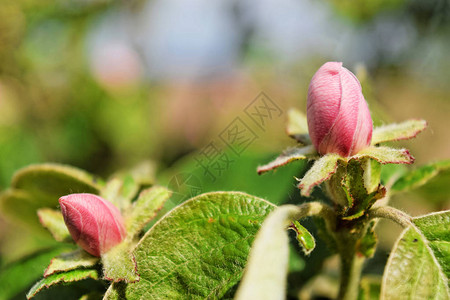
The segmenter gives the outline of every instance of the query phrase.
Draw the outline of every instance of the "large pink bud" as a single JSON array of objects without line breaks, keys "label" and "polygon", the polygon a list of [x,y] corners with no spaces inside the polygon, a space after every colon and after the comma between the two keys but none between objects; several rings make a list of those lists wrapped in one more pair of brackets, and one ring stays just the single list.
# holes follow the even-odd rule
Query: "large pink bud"
[{"label": "large pink bud", "polygon": [[354,74],[342,66],[342,62],[326,62],[314,75],[309,86],[307,102],[307,115],[309,132],[312,142],[320,154],[333,153],[337,153],[343,156],[351,156],[370,145],[373,127],[369,109],[367,104],[363,96],[360,83]]},{"label": "large pink bud", "polygon": [[71,194],[60,198],[59,201],[63,217],[67,227],[74,241],[86,251],[91,254],[98,257],[105,252],[122,241],[126,235],[123,219],[118,209],[111,203],[96,195],[84,193],[78,194]]}]

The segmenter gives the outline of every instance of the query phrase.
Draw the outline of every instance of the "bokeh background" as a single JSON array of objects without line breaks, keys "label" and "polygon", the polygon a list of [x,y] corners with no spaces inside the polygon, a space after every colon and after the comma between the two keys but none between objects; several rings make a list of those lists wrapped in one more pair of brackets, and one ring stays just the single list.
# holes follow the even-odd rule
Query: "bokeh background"
[{"label": "bokeh background", "polygon": [[[151,159],[157,166],[157,181],[174,189],[174,178],[195,178],[191,182],[196,192],[214,190],[241,190],[269,199],[275,203],[294,202],[299,198],[293,178],[299,171],[291,167],[260,177],[256,176],[256,166],[267,161],[284,148],[296,144],[284,134],[286,111],[291,107],[305,110],[307,86],[314,72],[326,61],[341,61],[359,77],[376,125],[422,117],[429,122],[429,129],[415,140],[398,143],[412,150],[417,165],[450,157],[450,58],[450,2],[446,0],[201,0],[136,0],[118,1],[94,0],[1,0],[0,11],[0,191],[7,188],[15,171],[32,163],[53,162],[73,165],[105,178],[117,170],[132,167],[142,161]],[[43,243],[13,223],[0,217],[0,263],[6,264],[22,256]],[[392,203],[414,215],[449,208],[450,196],[442,194],[437,201],[429,201],[419,193],[394,198]],[[211,143],[233,156],[233,164],[214,179],[198,169],[201,156]],[[257,136],[240,154],[232,153],[221,137],[237,117]],[[260,126],[247,112],[262,94],[280,109]],[[399,232],[390,230],[383,232],[382,247],[389,248]]]}]

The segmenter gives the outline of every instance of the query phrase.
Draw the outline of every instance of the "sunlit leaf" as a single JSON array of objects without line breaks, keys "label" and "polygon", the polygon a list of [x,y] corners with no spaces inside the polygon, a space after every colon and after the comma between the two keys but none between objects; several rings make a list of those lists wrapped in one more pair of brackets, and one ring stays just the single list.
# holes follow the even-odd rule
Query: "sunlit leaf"
[{"label": "sunlit leaf", "polygon": [[34,285],[27,294],[27,299],[33,298],[38,293],[44,289],[51,287],[51,286],[63,283],[67,283],[84,280],[90,278],[96,280],[98,279],[98,272],[93,269],[76,269],[66,272],[53,274],[41,280]]},{"label": "sunlit leaf", "polygon": [[443,211],[445,212],[434,213],[413,219],[414,226],[411,226],[404,230],[401,236],[396,243],[388,261],[383,278],[381,293],[381,299],[450,299],[450,288],[449,284],[450,270],[450,211]]},{"label": "sunlit leaf", "polygon": [[350,158],[351,159],[371,158],[377,161],[382,164],[412,164],[414,161],[414,157],[410,154],[408,150],[404,149],[395,149],[387,147],[382,146],[378,147],[369,147],[362,150]]},{"label": "sunlit leaf", "polygon": [[53,258],[44,273],[44,277],[47,277],[52,274],[55,273],[68,271],[79,268],[93,267],[94,265],[98,263],[99,259],[89,254],[83,250],[79,249],[71,252],[63,253]]},{"label": "sunlit leaf", "polygon": [[375,128],[373,132],[371,144],[374,145],[384,142],[393,141],[403,140],[413,138],[417,136],[421,132],[426,129],[428,123],[424,120],[409,120],[404,122],[396,124],[391,124]]},{"label": "sunlit leaf", "polygon": [[340,156],[337,154],[327,154],[316,161],[312,167],[308,171],[300,181],[298,186],[301,190],[301,194],[304,196],[309,196],[314,186],[318,185],[324,181],[330,178],[332,174],[336,172],[337,167]]},{"label": "sunlit leaf", "polygon": [[259,167],[257,169],[258,174],[261,174],[287,164],[293,161],[298,160],[307,160],[317,156],[316,155],[315,150],[313,146],[308,146],[300,148],[291,148],[286,150],[279,156],[274,160],[267,164]]},{"label": "sunlit leaf", "polygon": [[252,242],[266,215],[275,207],[271,204],[262,199],[242,193],[234,192],[215,192],[201,195],[190,200],[177,207],[165,216],[150,229],[138,244],[134,253],[139,273],[141,278],[138,282],[126,285],[113,285],[108,291],[104,299],[121,299],[119,295],[128,299],[150,299],[154,298],[165,299],[215,299],[226,295],[240,280]]}]

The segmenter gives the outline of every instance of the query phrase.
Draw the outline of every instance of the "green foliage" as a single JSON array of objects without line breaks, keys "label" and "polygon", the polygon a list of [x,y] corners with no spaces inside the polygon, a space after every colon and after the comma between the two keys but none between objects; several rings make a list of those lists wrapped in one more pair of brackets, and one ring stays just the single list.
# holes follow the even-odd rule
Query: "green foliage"
[{"label": "green foliage", "polygon": [[359,241],[357,245],[357,251],[358,253],[363,255],[368,258],[370,258],[374,255],[377,243],[377,237],[375,233],[375,228],[376,223],[375,221],[371,221],[367,226],[366,231],[363,235],[363,236]]},{"label": "green foliage", "polygon": [[422,166],[411,171],[398,178],[395,182],[392,187],[392,191],[395,192],[406,191],[410,190],[415,189],[424,185],[439,174],[445,171],[450,169],[450,160],[442,161]]},{"label": "green foliage", "polygon": [[297,207],[289,205],[285,205],[277,208],[265,221],[254,242],[246,268],[244,277],[240,285],[235,298],[236,300],[253,299],[284,299],[286,291],[286,276],[288,268],[289,248],[289,242],[286,229],[293,220],[292,215],[298,211]]},{"label": "green foliage", "polygon": [[154,298],[188,298],[192,299],[203,298],[219,298],[225,295],[240,280],[251,244],[266,215],[275,207],[271,204],[262,199],[242,193],[234,192],[218,192],[204,194],[190,200],[177,207],[158,222],[148,231],[136,247],[134,254],[141,279],[136,283],[125,285],[115,284],[107,292],[106,299],[119,299],[119,295],[124,295],[129,299]]},{"label": "green foliage", "polygon": [[297,221],[293,221],[290,227],[289,228],[294,230],[296,234],[296,238],[299,243],[299,244],[305,255],[309,255],[314,249],[316,247],[316,243],[314,238],[312,234],[304,227]]},{"label": "green foliage", "polygon": [[380,296],[384,299],[397,299],[401,298],[416,299],[450,299],[450,293],[449,279],[450,275],[450,211],[445,211],[418,217],[413,219],[413,225],[406,229],[398,240],[391,254],[386,267]]},{"label": "green foliage", "polygon": [[89,254],[83,250],[79,249],[72,252],[63,253],[53,258],[44,273],[44,278],[55,273],[59,273],[69,271],[80,268],[86,268],[95,266],[98,263],[99,259]]},{"label": "green foliage", "polygon": [[31,299],[38,293],[44,289],[49,288],[52,286],[62,283],[67,283],[84,280],[90,278],[96,280],[98,279],[98,274],[97,270],[93,269],[78,269],[62,273],[56,273],[44,278],[36,283],[30,290],[27,295],[27,299]]},{"label": "green foliage", "polygon": [[[249,259],[246,266],[245,273],[238,290],[235,299],[284,299],[286,291],[286,278],[288,269],[289,247],[289,241],[286,229],[295,221],[308,216],[312,216],[322,214],[322,216],[326,215],[329,208],[321,203],[317,202],[309,202],[300,206],[288,205],[284,205],[277,208],[266,218],[256,238],[251,250]],[[313,245],[313,237],[306,229],[302,227],[301,231],[307,238],[308,249]],[[336,216],[329,216],[326,218],[333,218]]]},{"label": "green foliage", "polygon": [[42,272],[54,256],[68,250],[67,248],[61,247],[56,248],[41,250],[33,254],[23,258],[0,269],[0,300],[6,300],[10,299],[14,296],[21,294],[22,291],[24,296],[26,294],[23,291],[42,276]]},{"label": "green foliage", "polygon": [[52,235],[56,241],[70,241],[72,240],[69,232],[65,224],[64,219],[60,211],[48,208],[40,208],[37,212],[39,219],[41,223]]},{"label": "green foliage", "polygon": [[152,218],[156,216],[157,212],[161,209],[164,204],[171,196],[171,192],[167,189],[163,187],[155,186],[145,190],[143,190],[140,194],[137,200],[133,204],[125,216],[125,220],[127,232],[127,240],[131,240],[139,234],[143,228]]},{"label": "green foliage", "polygon": [[107,252],[103,254],[101,258],[103,266],[103,271],[105,279],[111,281],[115,282],[124,281],[128,283],[135,282],[139,280],[139,275],[137,272],[136,263],[132,254],[131,253],[130,244],[125,241],[114,247]]},{"label": "green foliage", "polygon": [[[227,153],[233,160],[228,169],[224,170],[215,180],[211,179],[198,164],[193,155],[185,158],[163,173],[158,176],[160,185],[167,185],[173,192],[170,202],[174,205],[204,192],[223,191],[239,191],[263,198],[277,205],[283,203],[288,197],[287,192],[293,190],[294,176],[298,176],[303,173],[307,166],[306,160],[296,161],[291,163],[282,168],[277,169],[276,173],[262,176],[255,176],[257,166],[273,157],[264,153],[246,151],[238,157],[231,153]],[[178,185],[173,184],[175,180],[185,174],[191,181]]]},{"label": "green foliage", "polygon": [[0,195],[0,209],[7,217],[20,222],[34,230],[42,228],[39,222],[36,212],[39,208],[45,207],[56,208],[58,205],[58,199],[62,196],[73,193],[90,193],[99,194],[101,187],[101,183],[89,174],[76,168],[68,166],[55,164],[40,164],[29,166],[18,171],[13,177],[11,187]]}]

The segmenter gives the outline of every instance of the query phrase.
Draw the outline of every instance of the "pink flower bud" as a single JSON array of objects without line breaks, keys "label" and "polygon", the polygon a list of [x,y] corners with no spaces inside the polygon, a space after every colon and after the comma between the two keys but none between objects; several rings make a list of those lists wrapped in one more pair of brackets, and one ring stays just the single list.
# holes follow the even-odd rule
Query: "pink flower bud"
[{"label": "pink flower bud", "polygon": [[343,156],[351,156],[370,145],[373,127],[369,109],[367,104],[363,96],[360,83],[354,74],[342,66],[342,62],[326,62],[314,75],[309,86],[307,102],[307,115],[309,132],[312,142],[320,154],[333,153],[337,153]]},{"label": "pink flower bud", "polygon": [[67,227],[74,241],[86,251],[91,254],[98,257],[103,253],[107,251],[114,246],[121,242],[126,235],[123,219],[118,209],[111,203],[96,195],[84,193],[78,194],[71,194],[60,198],[59,201],[63,217]]}]

